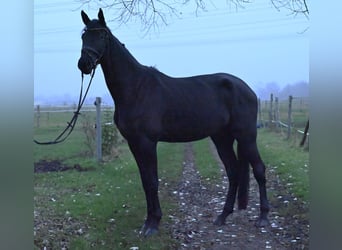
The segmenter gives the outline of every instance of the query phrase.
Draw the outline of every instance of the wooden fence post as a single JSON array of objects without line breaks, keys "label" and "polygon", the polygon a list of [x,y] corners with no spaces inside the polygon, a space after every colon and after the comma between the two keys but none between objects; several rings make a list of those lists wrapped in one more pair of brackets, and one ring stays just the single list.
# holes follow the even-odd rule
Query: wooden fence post
[{"label": "wooden fence post", "polygon": [[97,155],[97,161],[100,162],[102,161],[102,136],[101,117],[101,99],[100,97],[96,97],[95,105],[96,107],[96,145],[97,151],[96,149]]},{"label": "wooden fence post", "polygon": [[37,105],[37,117],[36,115],[37,119],[37,128],[41,127],[40,126],[40,105]]},{"label": "wooden fence post", "polygon": [[271,94],[270,96],[270,100],[269,115],[269,128],[273,128],[273,123],[272,125],[273,117],[273,94]]},{"label": "wooden fence post", "polygon": [[287,134],[287,139],[290,139],[291,133],[292,117],[292,103],[293,97],[291,94],[289,97],[288,115],[288,119],[287,123],[288,127]]},{"label": "wooden fence post", "polygon": [[264,117],[263,123],[266,129],[267,126],[268,127],[267,115],[268,109],[268,100],[264,100],[262,108],[262,113],[263,119]]},{"label": "wooden fence post", "polygon": [[278,129],[280,126],[279,119],[280,121],[279,114],[279,98],[277,97],[275,97],[275,103],[274,114],[274,118],[277,130],[278,130]]},{"label": "wooden fence post", "polygon": [[263,127],[263,123],[261,109],[261,101],[259,97],[258,99],[258,114],[259,120],[257,126],[259,127]]},{"label": "wooden fence post", "polygon": [[303,137],[300,143],[301,148],[303,146],[304,146],[308,133],[309,127],[309,118],[307,121],[303,135]]}]

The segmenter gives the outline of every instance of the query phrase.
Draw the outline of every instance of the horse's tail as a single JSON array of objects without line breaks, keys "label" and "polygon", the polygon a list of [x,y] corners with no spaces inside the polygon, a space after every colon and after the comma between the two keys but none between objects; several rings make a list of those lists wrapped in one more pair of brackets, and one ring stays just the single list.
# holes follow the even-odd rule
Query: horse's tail
[{"label": "horse's tail", "polygon": [[249,194],[250,173],[250,169],[248,160],[240,156],[242,155],[238,153],[239,157],[238,176],[238,209],[246,209],[248,204]]}]

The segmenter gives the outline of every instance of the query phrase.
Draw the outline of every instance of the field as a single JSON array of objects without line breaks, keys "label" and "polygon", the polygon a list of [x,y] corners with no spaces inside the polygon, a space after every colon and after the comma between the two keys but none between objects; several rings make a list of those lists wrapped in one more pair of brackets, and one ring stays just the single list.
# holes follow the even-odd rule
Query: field
[{"label": "field", "polygon": [[[185,163],[190,159],[197,170],[191,175],[196,175],[201,188],[208,190],[209,195],[200,197],[203,200],[215,198],[218,184],[222,184],[223,174],[209,140],[203,140],[191,144],[191,149],[187,151],[188,144],[173,144],[159,143],[158,148],[160,195],[161,204],[164,215],[160,229],[160,234],[149,239],[140,238],[138,233],[146,212],[144,195],[136,165],[126,143],[122,142],[117,145],[118,156],[108,158],[99,164],[94,156],[90,155],[87,147],[81,119],[70,138],[61,144],[45,146],[35,145],[34,156],[36,170],[43,170],[34,174],[34,241],[36,249],[74,249],[138,249],[182,249],[186,249],[185,245],[198,246],[196,242],[188,243],[201,235],[204,248],[211,245],[202,239],[206,238],[200,232],[189,234],[179,233],[186,225],[180,223],[178,218],[186,219],[180,207],[180,186],[187,186],[186,180],[193,181],[192,176],[184,180]],[[308,218],[307,209],[309,198],[308,151],[298,147],[297,143],[285,140],[281,134],[271,132],[266,128],[259,130],[258,143],[262,157],[268,167],[270,203],[277,212],[272,213],[271,220],[281,224],[280,218],[291,220],[295,219],[308,228]],[[70,112],[55,112],[46,117],[47,113],[41,113],[39,127],[35,127],[35,139],[52,140],[64,127],[71,116]],[[276,245],[279,239],[272,239],[280,236],[272,236],[276,229],[281,232],[284,242],[280,245],[285,249],[289,246],[308,246],[307,232],[302,232],[300,237],[295,235],[299,232],[292,228],[279,230],[280,227],[270,229],[268,236],[274,238],[266,241]],[[93,112],[88,111],[88,117],[94,117]],[[44,171],[44,166],[50,169],[50,172]],[[236,237],[232,241],[239,239],[239,233]],[[204,207],[211,202],[206,201]],[[247,221],[248,226],[253,222]],[[265,242],[259,242],[264,246]]]},{"label": "field", "polygon": [[[277,102],[273,101],[271,105],[271,100],[266,100],[260,101],[259,122],[264,123],[269,123],[270,117],[270,111],[272,114],[272,119],[275,126],[279,122],[281,126],[277,127],[277,131],[286,134],[288,129],[284,125],[288,125],[289,123],[288,117],[290,112],[291,121],[290,121],[292,129],[291,133],[293,138],[300,137],[304,134],[297,132],[299,131],[304,131],[306,123],[309,118],[309,99],[305,98],[293,97],[291,101],[291,108],[289,108],[289,100],[281,100]],[[271,111],[271,107],[272,105],[272,113]]]}]

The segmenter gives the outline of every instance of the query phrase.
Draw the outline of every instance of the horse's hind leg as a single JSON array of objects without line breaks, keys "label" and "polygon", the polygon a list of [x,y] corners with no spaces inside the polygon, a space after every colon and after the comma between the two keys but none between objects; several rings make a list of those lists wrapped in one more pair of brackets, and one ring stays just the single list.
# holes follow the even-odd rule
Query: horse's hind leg
[{"label": "horse's hind leg", "polygon": [[265,166],[261,158],[256,145],[256,140],[250,140],[243,141],[245,140],[238,141],[241,147],[240,150],[239,157],[249,160],[247,161],[252,165],[253,171],[254,176],[257,182],[259,187],[260,207],[260,216],[257,222],[256,221],[256,226],[260,227],[268,225],[269,223],[267,216],[269,211],[269,205],[267,197],[266,184],[265,170]]},{"label": "horse's hind leg", "polygon": [[233,144],[234,140],[232,137],[224,135],[211,136],[219,155],[225,167],[228,176],[229,182],[229,187],[227,195],[226,200],[222,213],[218,216],[214,222],[215,225],[223,225],[225,222],[227,216],[233,212],[235,199],[236,199],[236,195],[238,186],[238,164],[235,153],[233,149]]},{"label": "horse's hind leg", "polygon": [[239,143],[237,147],[238,157],[239,166],[238,169],[238,183],[239,181],[238,188],[238,199],[237,197],[238,203],[238,209],[246,209],[248,204],[248,199],[249,199],[248,195],[249,191],[250,171],[249,166],[249,162],[247,158],[243,157],[240,144]]}]

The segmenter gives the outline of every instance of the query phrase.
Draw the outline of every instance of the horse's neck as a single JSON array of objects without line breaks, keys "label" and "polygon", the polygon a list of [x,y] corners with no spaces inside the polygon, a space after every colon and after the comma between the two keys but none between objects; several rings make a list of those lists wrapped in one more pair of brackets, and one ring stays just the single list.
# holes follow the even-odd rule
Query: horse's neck
[{"label": "horse's neck", "polygon": [[139,63],[124,47],[117,39],[113,38],[110,43],[108,50],[103,59],[101,65],[105,78],[107,86],[116,104],[129,102],[134,94],[140,81],[137,79],[143,70],[144,66]]}]

